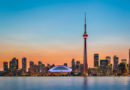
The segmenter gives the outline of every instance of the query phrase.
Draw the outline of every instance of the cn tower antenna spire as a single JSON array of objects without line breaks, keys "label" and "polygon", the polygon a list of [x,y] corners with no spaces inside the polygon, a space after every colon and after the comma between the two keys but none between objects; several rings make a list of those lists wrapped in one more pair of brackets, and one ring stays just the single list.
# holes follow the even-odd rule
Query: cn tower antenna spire
[{"label": "cn tower antenna spire", "polygon": [[86,28],[86,12],[85,14],[85,28],[83,29],[85,29],[84,33],[87,33]]}]

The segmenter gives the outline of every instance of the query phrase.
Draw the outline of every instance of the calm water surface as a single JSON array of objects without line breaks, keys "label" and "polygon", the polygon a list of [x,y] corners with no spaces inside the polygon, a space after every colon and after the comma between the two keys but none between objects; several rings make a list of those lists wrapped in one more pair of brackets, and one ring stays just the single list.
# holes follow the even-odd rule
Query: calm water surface
[{"label": "calm water surface", "polygon": [[0,90],[130,90],[130,77],[86,77],[88,78],[82,77],[0,77]]}]

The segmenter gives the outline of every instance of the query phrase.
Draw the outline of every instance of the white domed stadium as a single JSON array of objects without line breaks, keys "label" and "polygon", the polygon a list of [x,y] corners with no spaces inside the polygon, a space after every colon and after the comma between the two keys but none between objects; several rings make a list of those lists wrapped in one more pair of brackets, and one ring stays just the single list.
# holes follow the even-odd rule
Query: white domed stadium
[{"label": "white domed stadium", "polygon": [[66,66],[62,65],[58,65],[54,67],[50,69],[49,68],[49,72],[53,75],[58,75],[56,76],[63,75],[69,75],[71,73],[72,69]]}]

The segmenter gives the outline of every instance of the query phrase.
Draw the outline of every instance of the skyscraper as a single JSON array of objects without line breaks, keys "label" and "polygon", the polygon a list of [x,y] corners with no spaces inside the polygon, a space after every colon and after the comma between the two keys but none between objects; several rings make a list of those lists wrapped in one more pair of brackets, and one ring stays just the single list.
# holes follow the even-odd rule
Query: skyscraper
[{"label": "skyscraper", "polygon": [[8,62],[4,62],[3,65],[4,71],[6,71],[7,73],[8,69]]},{"label": "skyscraper", "polygon": [[18,70],[18,59],[17,59],[14,57],[10,62],[10,71],[14,74],[12,75],[16,75]]},{"label": "skyscraper", "polygon": [[75,59],[73,57],[72,61],[71,65],[72,63],[72,72],[75,72]]},{"label": "skyscraper", "polygon": [[76,71],[79,72],[80,72],[80,61],[76,61]]},{"label": "skyscraper", "polygon": [[26,57],[23,57],[22,60],[22,69],[25,73],[26,71],[26,64],[27,60],[26,62]]},{"label": "skyscraper", "polygon": [[34,68],[34,62],[32,61],[30,61],[30,68]]},{"label": "skyscraper", "polygon": [[18,59],[14,58],[12,60],[12,66],[14,70],[17,69],[18,69]]},{"label": "skyscraper", "polygon": [[13,67],[12,63],[12,59],[9,64],[9,69],[11,72]]},{"label": "skyscraper", "polygon": [[129,75],[130,73],[130,48],[129,50]]},{"label": "skyscraper", "polygon": [[106,60],[107,60],[110,62],[108,63],[110,66],[111,58],[110,56],[106,56]]},{"label": "skyscraper", "polygon": [[38,61],[38,67],[39,71],[38,69],[39,72],[43,72],[43,68],[42,63],[41,61]]},{"label": "skyscraper", "polygon": [[28,70],[30,75],[33,75],[34,73],[34,62],[32,61],[30,61],[30,68]]},{"label": "skyscraper", "polygon": [[108,67],[109,61],[108,60],[100,60],[100,66],[106,67],[107,65]]},{"label": "skyscraper", "polygon": [[114,67],[113,65],[114,70],[117,70],[118,68],[118,62],[119,58],[116,56],[113,57],[114,61]]},{"label": "skyscraper", "polygon": [[123,68],[126,74],[127,72],[128,74],[128,68],[127,63],[127,59],[122,59],[121,62],[122,60],[122,64],[124,64],[124,68]]},{"label": "skyscraper", "polygon": [[88,74],[88,70],[87,57],[87,39],[88,35],[86,29],[86,16],[85,14],[85,18],[84,31],[83,37],[84,39],[84,59],[83,60],[84,70],[83,74],[86,75]]},{"label": "skyscraper", "polygon": [[99,65],[99,54],[94,54],[94,67],[98,67]]}]

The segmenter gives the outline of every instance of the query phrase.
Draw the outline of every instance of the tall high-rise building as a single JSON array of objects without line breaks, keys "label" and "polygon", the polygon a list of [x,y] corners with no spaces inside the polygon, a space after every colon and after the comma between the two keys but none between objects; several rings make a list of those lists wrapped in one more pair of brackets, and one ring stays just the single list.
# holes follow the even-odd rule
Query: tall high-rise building
[{"label": "tall high-rise building", "polygon": [[88,69],[87,56],[87,39],[88,35],[86,29],[86,16],[85,14],[85,18],[84,31],[83,37],[84,39],[84,56],[83,61],[84,69],[83,74],[86,75],[88,74]]},{"label": "tall high-rise building", "polygon": [[94,54],[94,67],[99,67],[99,54]]},{"label": "tall high-rise building", "polygon": [[80,67],[80,61],[76,61],[76,68]]},{"label": "tall high-rise building", "polygon": [[13,65],[12,66],[12,61],[10,61],[9,66],[10,71],[12,71]]},{"label": "tall high-rise building", "polygon": [[16,61],[16,69],[19,69],[18,58]]},{"label": "tall high-rise building", "polygon": [[106,60],[107,60],[110,62],[108,63],[110,66],[111,58],[110,56],[106,56]]},{"label": "tall high-rise building", "polygon": [[33,75],[35,71],[34,68],[35,70],[34,63],[33,61],[30,61],[30,68],[28,70],[30,75]]},{"label": "tall high-rise building", "polygon": [[18,59],[15,58],[14,57],[10,63],[12,65],[10,65],[14,70],[17,69],[18,69]]},{"label": "tall high-rise building", "polygon": [[43,72],[43,68],[42,63],[41,61],[38,61],[38,67],[39,71],[38,69],[39,72]]},{"label": "tall high-rise building", "polygon": [[124,68],[123,68],[127,74],[128,72],[128,68],[127,63],[127,59],[122,59],[121,62],[124,66]]},{"label": "tall high-rise building", "polygon": [[118,64],[119,58],[116,56],[113,57],[114,62],[113,69],[116,70],[118,69]]},{"label": "tall high-rise building", "polygon": [[107,65],[108,67],[109,61],[108,60],[100,60],[100,66],[106,67]]},{"label": "tall high-rise building", "polygon": [[79,73],[80,69],[80,61],[76,61],[76,69]]},{"label": "tall high-rise building", "polygon": [[8,69],[8,62],[3,62],[3,67],[5,72],[6,71],[7,73]]},{"label": "tall high-rise building", "polygon": [[51,65],[49,64],[48,63],[46,69],[47,67],[47,72],[51,67]]},{"label": "tall high-rise building", "polygon": [[46,69],[45,64],[42,64],[43,71],[41,72],[44,73],[46,72]]},{"label": "tall high-rise building", "polygon": [[10,67],[10,71],[14,74],[12,75],[16,75],[18,72],[17,73],[18,69],[18,59],[15,58],[15,57],[10,61],[10,66],[9,64]]},{"label": "tall high-rise building", "polygon": [[38,65],[34,65],[34,73],[39,73],[39,69]]},{"label": "tall high-rise building", "polygon": [[130,73],[130,48],[129,50],[129,75]]},{"label": "tall high-rise building", "polygon": [[72,72],[76,71],[75,70],[75,59],[73,58],[71,63],[72,65]]},{"label": "tall high-rise building", "polygon": [[25,73],[26,72],[26,68],[27,68],[26,64],[27,60],[26,57],[23,57],[22,60],[22,69]]},{"label": "tall high-rise building", "polygon": [[108,76],[112,74],[112,66],[113,65],[109,64],[109,60],[100,60],[100,73],[104,75]]},{"label": "tall high-rise building", "polygon": [[32,61],[30,61],[30,68],[34,68],[34,62]]}]

